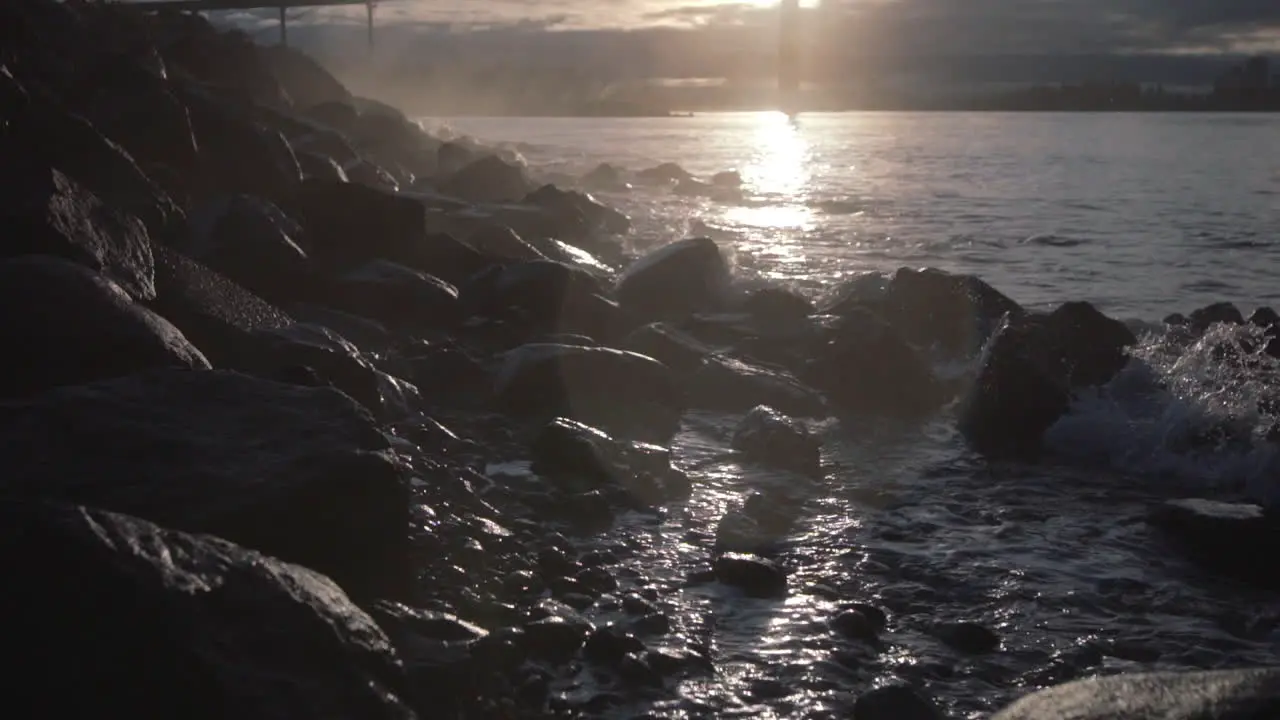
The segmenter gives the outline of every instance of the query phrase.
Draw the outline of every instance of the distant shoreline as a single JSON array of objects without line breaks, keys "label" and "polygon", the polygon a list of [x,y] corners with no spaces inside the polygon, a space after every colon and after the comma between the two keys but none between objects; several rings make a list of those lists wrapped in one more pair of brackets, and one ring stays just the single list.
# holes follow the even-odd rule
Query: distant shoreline
[{"label": "distant shoreline", "polygon": [[[871,108],[819,109],[796,111],[794,115],[826,115],[864,113],[995,114],[1141,114],[1220,115],[1224,114],[1243,115],[1280,115],[1280,109],[1254,110],[1211,109],[1191,108],[1185,109],[1155,108],[1097,109],[950,108],[904,108]],[[422,116],[445,119],[454,118],[526,118],[549,119],[688,119],[701,116],[751,113],[784,112],[775,108],[760,107],[756,108],[731,108],[652,114],[528,113],[418,113]]]}]

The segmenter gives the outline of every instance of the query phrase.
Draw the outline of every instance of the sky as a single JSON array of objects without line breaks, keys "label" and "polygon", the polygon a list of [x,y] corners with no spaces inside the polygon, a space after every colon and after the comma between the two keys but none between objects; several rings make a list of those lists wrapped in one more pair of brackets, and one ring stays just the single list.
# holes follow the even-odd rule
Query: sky
[{"label": "sky", "polygon": [[[1021,53],[1224,52],[1280,51],[1280,0],[802,0],[810,33],[879,54],[946,53],[983,54]],[[644,31],[659,28],[682,28],[693,32],[750,37],[777,21],[773,2],[764,0],[381,0],[376,11],[379,25],[415,26],[425,32],[456,32],[486,28],[518,32],[615,30]],[[294,11],[294,24],[364,22],[362,8],[326,8]]]}]

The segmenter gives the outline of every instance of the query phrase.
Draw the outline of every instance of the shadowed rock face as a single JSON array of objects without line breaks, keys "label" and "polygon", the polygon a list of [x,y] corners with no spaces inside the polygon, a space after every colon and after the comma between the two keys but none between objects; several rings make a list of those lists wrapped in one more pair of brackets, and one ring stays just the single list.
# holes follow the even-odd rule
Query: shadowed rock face
[{"label": "shadowed rock face", "polygon": [[0,344],[8,361],[6,371],[0,377],[0,397],[27,397],[52,388],[131,374],[157,368],[172,367],[209,369],[208,360],[173,324],[133,301],[124,291],[105,277],[74,263],[50,256],[33,255],[0,262]]},{"label": "shadowed rock face", "polygon": [[299,387],[226,372],[159,371],[58,390],[27,401],[0,404],[0,441],[5,461],[4,490],[9,496],[58,499],[138,515],[187,531],[212,533],[325,572],[355,595],[403,595],[407,584],[408,495],[396,464],[376,453],[388,445],[366,412],[344,395],[328,389]]},{"label": "shadowed rock face", "polygon": [[728,266],[715,242],[707,238],[695,238],[681,241],[665,246],[636,261],[620,277],[615,290],[621,306],[638,320],[647,322],[682,318],[695,312],[715,306],[723,297],[729,278]]},{"label": "shadowed rock face", "polygon": [[[3,652],[9,666],[10,700],[63,717],[108,713],[113,717],[278,718],[312,717],[405,720],[415,716],[398,697],[404,690],[403,668],[384,632],[329,579],[313,571],[268,557],[217,538],[173,531],[133,517],[91,508],[0,502],[0,556],[8,577],[4,608],[23,620],[11,628]],[[67,678],[76,678],[75,693],[64,687]]]},{"label": "shadowed rock face", "polygon": [[1280,670],[1270,668],[1208,672],[1141,674],[1123,675],[1077,681],[1038,692],[1020,700],[996,715],[993,720],[1173,720],[1257,720],[1280,716]]}]

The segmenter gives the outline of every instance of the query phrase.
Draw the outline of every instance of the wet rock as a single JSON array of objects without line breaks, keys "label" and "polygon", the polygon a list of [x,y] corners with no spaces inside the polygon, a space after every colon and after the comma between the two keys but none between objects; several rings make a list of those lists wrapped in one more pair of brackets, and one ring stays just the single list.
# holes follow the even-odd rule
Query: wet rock
[{"label": "wet rock", "polygon": [[633,330],[621,343],[621,348],[644,355],[652,357],[682,375],[691,373],[701,367],[706,359],[712,353],[712,349],[691,336],[671,327],[664,323],[652,323]]},{"label": "wet rock", "polygon": [[619,278],[616,288],[616,296],[622,308],[638,320],[649,322],[680,318],[716,306],[723,301],[729,279],[728,266],[716,243],[708,238],[693,238],[672,243],[652,252],[633,263]]},{"label": "wet rock", "polygon": [[637,593],[628,593],[621,598],[623,608],[626,613],[633,615],[646,615],[651,613],[658,612],[657,608],[653,603]]},{"label": "wet rock", "polygon": [[524,640],[530,656],[561,663],[566,662],[581,648],[587,636],[591,631],[591,625],[585,621],[577,622],[558,616],[552,616],[524,624]]},{"label": "wet rock", "polygon": [[981,370],[960,411],[960,430],[975,449],[988,455],[1031,456],[1039,452],[1043,433],[1068,410],[1073,390],[1108,383],[1128,362],[1127,348],[1137,342],[1135,336],[1123,324],[1106,317],[1086,303],[1067,303],[1048,315],[1030,315],[1005,324],[993,338],[985,353]]},{"label": "wet rock", "polygon": [[672,184],[681,181],[694,179],[690,174],[677,164],[668,162],[654,167],[639,171],[636,175],[638,180],[649,183]]},{"label": "wet rock", "polygon": [[824,312],[842,316],[857,308],[868,310],[884,319],[906,340],[924,348],[936,347],[947,355],[970,356],[978,351],[1005,315],[1020,316],[1023,311],[1018,304],[975,276],[953,274],[932,268],[919,269],[901,268],[889,276],[870,274],[855,279],[836,292],[834,301],[827,303]]},{"label": "wet rock", "polygon": [[541,431],[531,447],[534,472],[559,480],[579,489],[596,489],[610,485],[622,488],[643,504],[655,504],[680,497],[687,489],[689,481],[686,475],[672,466],[669,449],[649,444],[617,440],[594,428],[572,420],[557,418]]},{"label": "wet rock", "polygon": [[[84,118],[71,114],[54,102],[41,96],[27,96],[23,90],[23,108],[8,119],[8,130],[0,144],[0,153],[6,158],[5,167],[0,170],[8,201],[15,209],[23,206],[17,201],[37,192],[51,168],[71,179],[75,184],[112,208],[112,212],[136,217],[155,235],[182,219],[182,211],[174,202],[138,165],[128,152],[104,136]],[[129,283],[122,277],[117,279],[128,289]],[[33,183],[33,188],[23,188],[24,183]]]},{"label": "wet rock", "polygon": [[[212,717],[227,713],[237,717],[414,718],[404,702],[404,671],[384,633],[327,577],[215,538],[167,530],[140,519],[93,509],[0,503],[0,549],[9,582],[5,606],[25,620],[9,630],[10,700],[66,717],[106,712],[118,717]],[[75,693],[57,691],[68,676],[78,677]]]},{"label": "wet rock", "polygon": [[930,699],[916,689],[902,685],[891,685],[878,688],[859,695],[855,703],[853,714],[854,720],[943,720],[943,714]]},{"label": "wet rock", "polygon": [[740,173],[735,170],[717,172],[711,179],[711,183],[717,186],[726,187],[740,187],[743,183],[743,179]]},{"label": "wet rock", "polygon": [[732,439],[732,447],[748,458],[768,466],[792,470],[807,475],[816,475],[821,473],[821,443],[804,424],[767,406],[758,406],[749,412],[736,429]]},{"label": "wet rock", "polygon": [[635,632],[642,635],[664,635],[670,633],[672,629],[671,621],[668,615],[660,612],[650,613],[631,621],[630,628]]},{"label": "wet rock", "polygon": [[617,581],[609,571],[600,567],[586,567],[573,578],[583,587],[596,596],[616,591],[618,587]]},{"label": "wet rock", "polygon": [[488,261],[473,248],[447,235],[427,234],[425,208],[418,200],[356,184],[307,180],[281,205],[283,209],[302,224],[310,241],[313,260],[337,273],[346,272],[375,259],[388,260],[457,284],[488,265]]},{"label": "wet rock", "polygon": [[350,179],[343,168],[336,160],[319,152],[299,151],[297,157],[304,180],[314,180],[326,182],[348,183]]},{"label": "wet rock", "polygon": [[443,184],[442,189],[447,193],[462,199],[474,202],[513,202],[522,199],[532,190],[531,183],[523,169],[515,165],[509,164],[496,156],[490,155],[474,161],[456,172]]},{"label": "wet rock", "polygon": [[299,322],[326,327],[349,341],[363,352],[374,353],[385,353],[397,342],[385,326],[369,318],[321,306],[295,303],[289,306],[289,315]]},{"label": "wet rock", "polygon": [[52,498],[138,515],[189,532],[208,532],[326,573],[354,595],[396,597],[407,593],[409,496],[400,468],[383,452],[388,443],[365,412],[347,397],[331,390],[299,387],[221,371],[161,370],[52,391],[32,400],[0,404],[0,429],[5,439],[3,490],[10,496]]},{"label": "wet rock", "polygon": [[264,298],[279,303],[301,299],[313,294],[308,256],[299,243],[304,242],[301,227],[270,202],[247,195],[231,195],[212,200],[188,215],[188,231],[178,249]]},{"label": "wet rock", "polygon": [[[1257,504],[1231,503],[1202,499],[1180,499],[1165,502],[1153,508],[1148,515],[1148,522],[1162,531],[1180,551],[1210,570],[1273,587],[1278,583],[1270,566],[1271,551],[1280,548],[1280,521]],[[1242,548],[1249,548],[1249,552],[1242,552]]]},{"label": "wet rock", "polygon": [[855,611],[862,615],[864,619],[869,622],[874,632],[881,633],[887,629],[888,625],[888,618],[885,611],[873,605],[863,603],[848,603],[840,605],[841,611]]},{"label": "wet rock", "polygon": [[133,301],[120,287],[105,277],[82,266],[57,257],[35,255],[0,261],[0,336],[9,364],[0,383],[0,397],[27,397],[52,388],[120,376],[151,369],[169,367],[201,369],[210,367],[207,359],[173,324]]},{"label": "wet rock", "polygon": [[958,623],[947,623],[936,626],[933,631],[936,637],[947,645],[961,652],[971,654],[986,654],[994,652],[1000,648],[1001,640],[995,632],[977,623],[960,622]]},{"label": "wet rock", "polygon": [[769,560],[755,556],[737,553],[725,553],[716,558],[713,565],[716,579],[723,584],[739,588],[747,597],[762,598],[779,598],[785,596],[787,587],[786,573],[777,564]]},{"label": "wet rock", "polygon": [[466,242],[480,252],[498,261],[525,262],[548,259],[543,253],[526,241],[510,227],[497,223],[486,223],[471,231],[466,237]]},{"label": "wet rock", "polygon": [[9,257],[36,254],[59,256],[105,275],[139,301],[155,297],[154,264],[146,229],[137,219],[106,205],[83,186],[58,170],[19,160],[0,164],[0,188],[5,198],[0,217],[6,232],[0,242],[0,256]]},{"label": "wet rock", "polygon": [[360,316],[371,318],[389,327],[407,331],[446,331],[457,324],[461,313],[457,289],[441,279],[387,260],[373,260],[343,275],[332,284],[330,290],[330,301],[337,306]]},{"label": "wet rock", "polygon": [[859,610],[844,610],[834,617],[830,623],[832,629],[841,636],[852,639],[871,642],[877,641],[879,632],[876,622]]},{"label": "wet rock", "polygon": [[854,309],[845,313],[807,368],[804,378],[829,396],[835,404],[850,413],[915,418],[935,410],[946,398],[946,393],[934,377],[931,367],[903,338],[895,329],[879,317],[864,309]]},{"label": "wet rock", "polygon": [[607,626],[596,630],[590,634],[583,647],[583,655],[591,662],[609,668],[616,668],[625,656],[630,653],[644,651],[644,644],[634,636],[616,626]]},{"label": "wet rock", "polygon": [[1272,716],[1280,711],[1280,672],[1274,668],[1247,669],[1176,673],[1127,674],[1076,681],[1037,692],[1019,700],[995,715],[993,720],[1138,720],[1148,718],[1167,720],[1251,720]]},{"label": "wet rock", "polygon": [[1214,324],[1221,323],[1235,325],[1243,324],[1245,320],[1241,312],[1234,304],[1227,302],[1218,302],[1193,311],[1188,318],[1188,325],[1194,333],[1201,334]]},{"label": "wet rock", "polygon": [[749,314],[755,323],[766,328],[792,328],[806,325],[814,311],[813,303],[806,298],[794,292],[781,288],[768,287],[753,292],[742,303],[741,310]]},{"label": "wet rock", "polygon": [[587,492],[572,494],[560,499],[553,510],[555,516],[571,524],[571,530],[578,534],[591,535],[609,530],[614,522],[614,504],[606,494],[599,489]]},{"label": "wet rock", "polygon": [[714,355],[707,358],[687,382],[687,393],[691,407],[729,412],[746,412],[759,405],[768,405],[788,414],[804,417],[826,417],[830,414],[826,401],[818,391],[807,386],[785,370],[766,367],[719,355]]},{"label": "wet rock", "polygon": [[651,437],[668,435],[674,428],[682,402],[670,371],[658,361],[637,354],[606,348],[543,344],[528,344],[505,353],[495,382],[494,395],[504,407],[523,416],[564,417],[607,429],[614,427],[633,428]]},{"label": "wet rock", "polygon": [[475,160],[475,155],[471,149],[457,142],[446,142],[437,147],[437,164],[440,171],[446,173],[455,173]]},{"label": "wet rock", "polygon": [[582,177],[581,181],[585,186],[604,191],[620,191],[630,189],[620,170],[616,167],[608,163],[602,163]]},{"label": "wet rock", "polygon": [[716,551],[765,555],[773,553],[776,545],[782,534],[765,528],[754,518],[741,510],[731,510],[721,517],[716,526],[714,547]]},{"label": "wet rock", "polygon": [[618,664],[617,671],[620,678],[631,685],[659,688],[663,686],[662,676],[650,666],[646,654],[639,652],[634,652],[624,656]]},{"label": "wet rock", "polygon": [[1270,329],[1280,324],[1280,313],[1269,307],[1264,306],[1256,309],[1249,317],[1247,321],[1249,325]]},{"label": "wet rock", "polygon": [[192,126],[200,152],[199,161],[201,169],[193,195],[199,199],[234,193],[246,193],[276,202],[286,197],[296,188],[302,177],[302,172],[292,148],[282,134],[259,123],[247,111],[192,85],[183,85],[180,98],[189,110]]},{"label": "wet rock", "polygon": [[564,238],[586,237],[598,232],[619,235],[629,232],[631,226],[630,219],[624,214],[599,202],[589,194],[563,190],[553,185],[544,185],[524,198],[523,203],[541,208],[554,218],[559,231],[558,236]]},{"label": "wet rock", "polygon": [[499,318],[518,316],[521,324],[526,325],[528,334],[583,331],[590,337],[609,338],[621,324],[616,306],[601,297],[605,291],[598,279],[585,271],[550,259],[496,266],[472,278],[460,288],[460,301],[465,312],[472,316]]},{"label": "wet rock", "polygon": [[444,642],[472,642],[487,636],[488,632],[451,614],[413,608],[397,602],[381,600],[370,604],[369,614],[388,634],[396,647],[409,647],[421,640]]}]

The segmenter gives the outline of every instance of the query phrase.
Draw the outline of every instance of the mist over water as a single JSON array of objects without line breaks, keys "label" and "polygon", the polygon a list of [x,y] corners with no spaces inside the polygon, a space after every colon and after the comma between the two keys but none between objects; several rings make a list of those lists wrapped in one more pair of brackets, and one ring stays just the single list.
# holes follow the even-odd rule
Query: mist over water
[{"label": "mist over water", "polygon": [[[709,115],[683,119],[454,119],[425,126],[503,146],[543,178],[564,181],[607,161],[631,172],[672,160],[704,180],[725,169],[741,172],[744,191],[685,194],[652,186],[599,194],[634,217],[633,251],[694,234],[714,237],[732,258],[741,284],[781,283],[818,298],[856,274],[925,265],[978,275],[1028,307],[1046,308],[1068,300],[1087,300],[1134,326],[1141,340],[1126,371],[1099,392],[1080,399],[1046,437],[1052,460],[1043,465],[986,464],[962,447],[950,407],[922,427],[896,428],[877,423],[821,422],[826,476],[810,484],[743,465],[727,450],[737,417],[700,413],[687,419],[673,451],[695,480],[693,498],[660,518],[625,518],[609,540],[639,549],[629,563],[672,590],[674,637],[710,647],[718,674],[682,683],[679,700],[610,709],[605,716],[847,717],[854,693],[876,684],[902,680],[927,688],[954,717],[981,717],[1030,689],[1096,673],[1274,664],[1280,644],[1275,598],[1205,576],[1169,549],[1142,521],[1151,504],[1175,496],[1280,498],[1280,457],[1265,436],[1278,419],[1257,401],[1271,392],[1279,368],[1251,329],[1218,327],[1194,343],[1165,330],[1160,318],[1227,299],[1248,311],[1280,299],[1274,279],[1280,254],[1280,118],[1266,116],[880,114],[803,115],[795,122],[774,114]],[[704,567],[721,517],[761,487],[781,488],[802,506],[801,520],[779,544],[796,589],[786,601],[748,600],[703,587],[681,589],[684,576]],[[827,625],[841,601],[875,603],[891,616],[885,649],[877,653],[838,637]],[[938,641],[940,624],[978,622],[1001,634],[1002,653],[973,658]],[[567,694],[592,692],[589,685],[559,688]]]}]

